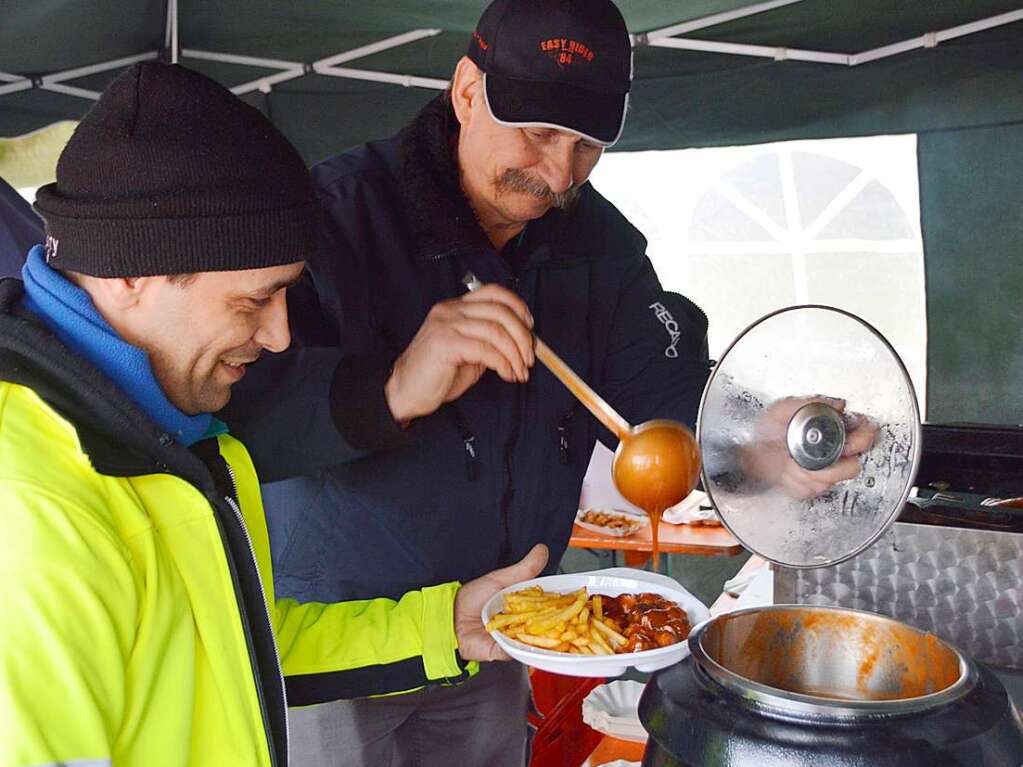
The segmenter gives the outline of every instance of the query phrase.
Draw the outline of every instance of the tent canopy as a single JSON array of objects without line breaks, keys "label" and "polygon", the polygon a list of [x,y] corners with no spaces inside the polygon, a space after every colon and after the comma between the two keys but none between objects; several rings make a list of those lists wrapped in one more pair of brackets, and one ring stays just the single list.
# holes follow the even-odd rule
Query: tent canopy
[{"label": "tent canopy", "polygon": [[[785,138],[921,131],[1023,121],[1023,2],[1019,0],[775,0],[751,4],[750,0],[691,0],[685,3],[629,0],[620,3],[635,41],[635,84],[630,117],[619,149],[636,150],[757,142]],[[0,15],[0,136],[18,135],[63,118],[78,118],[127,58],[180,55],[180,62],[211,75],[266,111],[311,163],[358,142],[395,130],[445,84],[485,3],[466,0],[381,0],[370,3],[324,3],[317,0],[135,0],[129,5],[88,0],[6,0]]]},{"label": "tent canopy", "polygon": [[[928,294],[928,408],[931,419],[1023,423],[1023,258],[1023,218],[1019,210],[1023,169],[1023,0],[686,0],[619,0],[634,40],[635,76],[630,115],[618,150],[644,150],[907,132],[917,133]],[[485,3],[481,0],[375,0],[371,2],[324,2],[320,0],[134,0],[128,4],[91,0],[5,0],[0,8],[0,136],[16,136],[59,120],[79,118],[113,75],[140,57],[172,59],[209,74],[267,113],[310,163],[355,144],[394,132],[444,86]]]}]

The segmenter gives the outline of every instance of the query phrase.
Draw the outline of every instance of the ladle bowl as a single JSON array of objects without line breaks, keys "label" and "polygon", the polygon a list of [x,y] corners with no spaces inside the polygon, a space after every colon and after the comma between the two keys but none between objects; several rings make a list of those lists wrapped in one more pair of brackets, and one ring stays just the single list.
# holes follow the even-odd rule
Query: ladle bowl
[{"label": "ladle bowl", "polygon": [[672,420],[658,419],[645,422],[630,429],[619,442],[612,464],[612,478],[619,492],[631,503],[647,511],[659,512],[677,504],[692,492],[698,482],[700,465],[700,454],[694,435],[685,425]]}]

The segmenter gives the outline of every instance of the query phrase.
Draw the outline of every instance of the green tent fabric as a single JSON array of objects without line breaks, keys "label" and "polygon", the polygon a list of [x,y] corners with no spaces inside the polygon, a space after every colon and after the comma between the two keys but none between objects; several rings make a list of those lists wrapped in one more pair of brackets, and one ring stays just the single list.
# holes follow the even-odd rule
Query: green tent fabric
[{"label": "green tent fabric", "polygon": [[[1023,121],[1023,21],[1015,23],[855,67],[667,49],[636,42],[633,110],[618,150],[641,150],[756,142],[789,138],[907,132]],[[178,9],[181,61],[232,87],[278,71],[197,59],[186,55],[190,49],[306,63],[415,29],[440,28],[441,34],[350,61],[349,67],[444,80],[450,73],[485,2],[463,0],[383,0],[371,3],[327,3],[316,0],[181,0]],[[1021,8],[1021,0],[805,0],[695,31],[689,36],[711,41],[854,53]],[[165,47],[166,0],[105,3],[94,0],[6,0],[0,8],[0,72],[33,78]],[[248,97],[273,118],[310,162],[400,126],[432,95],[432,91],[310,74]],[[0,95],[0,136],[18,135],[60,119],[80,117],[91,101],[35,88]],[[750,0],[690,0],[684,3],[626,0],[620,3],[632,33],[638,34],[750,5]],[[100,91],[116,70],[66,81],[72,86]]]},{"label": "green tent fabric", "polygon": [[922,225],[925,250],[928,332],[928,419],[940,422],[1010,423],[1023,426],[1023,193],[1023,124],[921,134],[918,140]]},{"label": "green tent fabric", "polygon": [[[917,132],[928,296],[928,402],[931,420],[1023,423],[1023,332],[1018,301],[1023,282],[1023,219],[1018,210],[1023,172],[1023,20],[855,66],[679,50],[650,44],[647,33],[672,25],[750,6],[755,0],[619,0],[631,32],[637,36],[631,113],[617,150],[650,150],[765,142],[777,140]],[[484,0],[376,0],[372,3],[311,0],[181,0],[177,3],[182,61],[232,87],[281,71],[199,59],[187,53],[196,50],[275,59],[305,64],[416,29],[439,29],[441,33],[348,62],[344,66],[443,81],[449,76],[484,5]],[[38,78],[73,68],[164,49],[168,0],[133,0],[122,4],[93,0],[5,0],[0,6],[0,136],[16,136],[62,119],[77,119],[92,104],[84,98],[34,88],[3,94],[10,76]],[[1023,8],[1023,0],[773,0],[771,9],[681,35],[718,44],[744,44],[853,54]],[[309,163],[371,138],[389,134],[405,123],[437,91],[429,89],[308,74],[244,96],[277,123]],[[117,69],[68,80],[67,85],[99,91]]]}]

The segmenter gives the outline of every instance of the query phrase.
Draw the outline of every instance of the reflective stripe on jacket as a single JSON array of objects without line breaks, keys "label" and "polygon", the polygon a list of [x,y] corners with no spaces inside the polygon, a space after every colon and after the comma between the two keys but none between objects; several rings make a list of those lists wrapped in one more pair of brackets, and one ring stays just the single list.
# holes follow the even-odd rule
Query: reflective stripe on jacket
[{"label": "reflective stripe on jacket", "polygon": [[[209,493],[170,471],[116,477],[96,470],[75,423],[61,414],[66,397],[56,407],[30,386],[9,382],[25,376],[25,363],[14,367],[6,333],[11,317],[0,317],[0,629],[0,767],[72,763],[160,765],[284,765],[287,745],[271,737],[271,723],[286,716],[279,673],[258,649],[260,637],[276,635],[285,674],[307,680],[328,698],[346,688],[357,689],[363,674],[402,668],[407,688],[464,675],[457,658],[452,611],[457,584],[450,583],[388,599],[326,604],[274,599],[268,538],[256,475],[244,446],[228,435],[218,437],[219,451],[231,468],[250,551],[245,558],[225,542],[227,521]],[[261,612],[240,595],[246,572],[260,581],[268,609]],[[90,381],[84,381],[75,394],[88,397]],[[51,378],[40,391],[55,392]]]}]

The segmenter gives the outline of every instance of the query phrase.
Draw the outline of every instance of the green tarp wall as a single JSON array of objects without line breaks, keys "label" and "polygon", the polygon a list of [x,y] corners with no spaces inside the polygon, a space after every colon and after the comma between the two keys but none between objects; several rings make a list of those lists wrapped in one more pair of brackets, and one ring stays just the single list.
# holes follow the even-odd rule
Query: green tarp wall
[{"label": "green tarp wall", "polygon": [[[855,67],[764,59],[636,46],[632,109],[619,150],[662,149],[917,131],[928,292],[929,420],[1023,423],[1021,328],[1018,298],[1023,282],[1023,234],[1019,201],[1023,192],[1023,24],[1018,22]],[[439,35],[351,62],[346,66],[447,79],[485,2],[470,0],[246,0],[180,0],[180,47],[307,62],[417,28],[440,28]],[[164,47],[166,0],[0,0],[0,72],[32,77]],[[1023,7],[1023,0],[807,0],[695,32],[689,36],[707,40],[855,53]],[[245,97],[277,123],[310,163],[357,143],[398,129],[435,91],[309,75]],[[60,119],[79,117],[90,103],[75,97],[34,89],[0,96],[0,136],[18,135]],[[750,5],[749,0],[619,0],[633,34]],[[185,58],[182,62],[233,86],[276,71]],[[68,84],[99,91],[116,71],[81,78]]]},{"label": "green tarp wall", "polygon": [[928,330],[928,420],[1023,424],[1023,124],[1001,126],[925,133],[918,138],[921,208],[925,253]]}]

